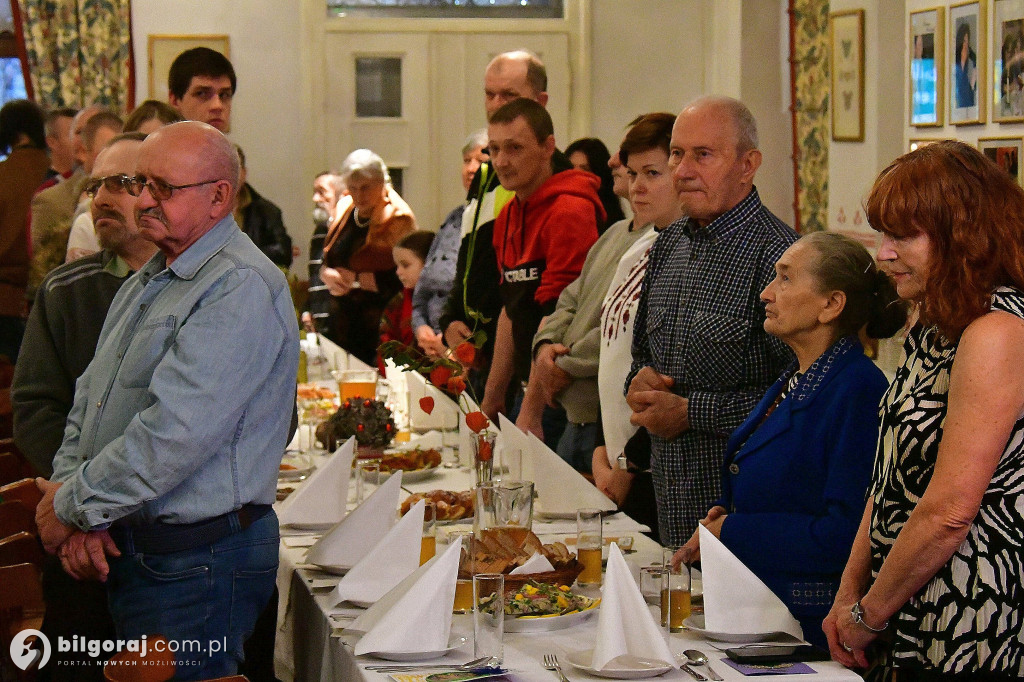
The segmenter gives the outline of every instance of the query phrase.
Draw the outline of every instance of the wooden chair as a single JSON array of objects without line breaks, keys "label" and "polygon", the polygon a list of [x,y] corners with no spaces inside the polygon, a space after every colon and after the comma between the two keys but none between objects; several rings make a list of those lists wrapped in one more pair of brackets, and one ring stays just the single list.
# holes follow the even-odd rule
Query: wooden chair
[{"label": "wooden chair", "polygon": [[[109,682],[164,682],[171,679],[174,675],[174,655],[169,649],[169,641],[161,635],[148,635],[147,640],[147,651],[145,657],[139,652],[123,650],[115,654],[104,666],[104,678]],[[158,642],[163,642],[159,648],[154,645]]]},{"label": "wooden chair", "polygon": [[20,480],[0,486],[0,501],[9,501],[14,500],[19,501],[34,512],[42,498],[42,494],[37,487],[33,478],[24,478]]},{"label": "wooden chair", "polygon": [[19,532],[0,540],[0,566],[9,566],[24,563],[29,563],[40,569],[42,565],[45,555],[39,540],[36,536],[27,532]]},{"label": "wooden chair", "polygon": [[14,501],[0,502],[0,538],[5,538],[18,532],[26,532],[37,535],[37,530],[33,511],[20,502]]},{"label": "wooden chair", "polygon": [[0,566],[0,583],[3,587],[0,591],[0,644],[5,654],[10,650],[11,639],[23,629],[40,629],[45,609],[39,568],[29,563],[21,563],[7,566]]}]

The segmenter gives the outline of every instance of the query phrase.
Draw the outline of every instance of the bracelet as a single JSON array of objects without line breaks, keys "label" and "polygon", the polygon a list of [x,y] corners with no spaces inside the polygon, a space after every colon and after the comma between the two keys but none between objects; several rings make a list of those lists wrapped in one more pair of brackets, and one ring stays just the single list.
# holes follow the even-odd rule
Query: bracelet
[{"label": "bracelet", "polygon": [[859,599],[851,608],[851,614],[853,622],[863,627],[869,631],[876,634],[885,631],[889,624],[888,620],[879,628],[872,627],[865,622],[863,618],[864,612]]}]

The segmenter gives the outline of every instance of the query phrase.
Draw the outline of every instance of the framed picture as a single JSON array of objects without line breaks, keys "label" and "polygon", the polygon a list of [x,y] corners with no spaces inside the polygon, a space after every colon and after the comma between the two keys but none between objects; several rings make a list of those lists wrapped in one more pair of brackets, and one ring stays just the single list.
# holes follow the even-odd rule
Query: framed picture
[{"label": "framed picture", "polygon": [[863,141],[865,132],[864,121],[864,10],[858,9],[830,14],[831,80],[832,139],[838,141]]},{"label": "framed picture", "polygon": [[910,66],[909,81],[910,103],[910,124],[918,127],[941,126],[943,121],[943,49],[944,8],[940,7],[910,13],[910,31],[909,42]]},{"label": "framed picture", "polygon": [[985,123],[985,80],[984,75],[986,35],[984,2],[968,1],[950,6],[948,26],[949,44],[948,74],[949,96],[949,122],[955,125]]},{"label": "framed picture", "polygon": [[198,47],[207,47],[219,52],[229,59],[229,35],[165,35],[149,34],[148,39],[148,97],[164,102],[168,101],[168,75],[170,67],[176,57],[186,50]]},{"label": "framed picture", "polygon": [[994,0],[993,9],[991,55],[992,70],[992,120],[998,122],[1024,121],[1024,0]]},{"label": "framed picture", "polygon": [[978,147],[983,154],[1012,176],[1018,184],[1022,184],[1021,167],[1021,155],[1024,150],[1024,140],[1020,137],[1014,138],[979,138]]},{"label": "framed picture", "polygon": [[910,138],[909,140],[908,151],[912,152],[922,147],[944,140],[948,138]]}]

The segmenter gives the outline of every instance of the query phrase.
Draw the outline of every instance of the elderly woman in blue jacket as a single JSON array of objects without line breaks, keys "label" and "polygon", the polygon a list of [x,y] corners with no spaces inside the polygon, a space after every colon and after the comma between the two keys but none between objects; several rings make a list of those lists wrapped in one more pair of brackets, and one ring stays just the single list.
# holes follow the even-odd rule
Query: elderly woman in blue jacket
[{"label": "elderly woman in blue jacket", "polygon": [[[775,264],[776,276],[760,295],[766,307],[765,330],[787,343],[797,358],[730,438],[723,466],[723,496],[701,523],[711,531],[784,602],[802,625],[808,642],[826,644],[820,624],[829,611],[859,523],[870,478],[879,427],[878,405],[887,385],[883,373],[865,356],[857,334],[862,330],[871,338],[885,338],[897,332],[906,323],[906,311],[888,278],[879,271],[865,247],[837,233],[816,232],[796,241]],[[697,533],[675,556],[689,563],[700,557]]]}]

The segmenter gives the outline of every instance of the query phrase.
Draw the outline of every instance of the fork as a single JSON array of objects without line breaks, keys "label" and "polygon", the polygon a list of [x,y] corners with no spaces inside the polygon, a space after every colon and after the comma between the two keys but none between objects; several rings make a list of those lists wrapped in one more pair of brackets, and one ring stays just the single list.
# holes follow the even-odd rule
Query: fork
[{"label": "fork", "polygon": [[556,655],[552,654],[545,654],[543,657],[543,662],[545,669],[555,672],[558,675],[560,682],[570,682],[563,673],[562,671]]}]

